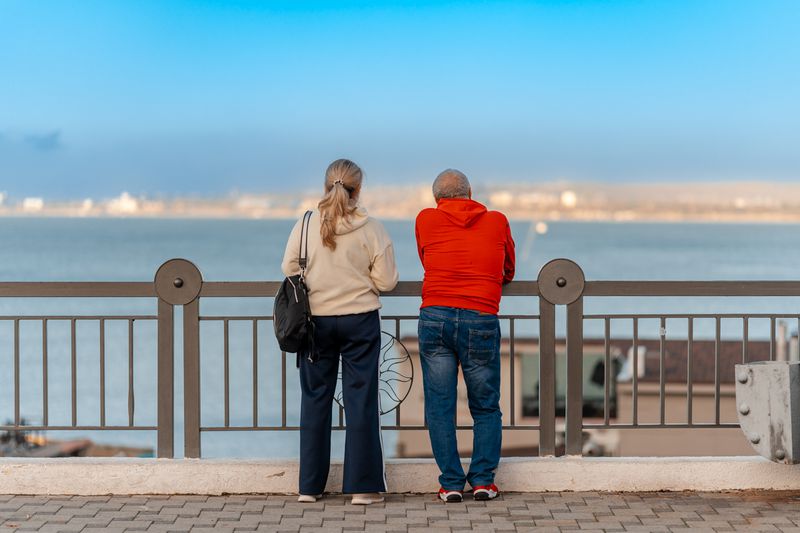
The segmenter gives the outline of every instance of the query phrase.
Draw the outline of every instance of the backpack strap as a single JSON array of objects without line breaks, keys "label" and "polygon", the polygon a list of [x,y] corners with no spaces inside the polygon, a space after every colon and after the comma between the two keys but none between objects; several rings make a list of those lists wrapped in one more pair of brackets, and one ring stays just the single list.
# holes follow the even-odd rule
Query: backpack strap
[{"label": "backpack strap", "polygon": [[301,270],[300,279],[303,280],[307,266],[308,250],[308,235],[310,220],[312,214],[312,210],[307,210],[304,215],[301,230],[299,252],[299,265]]}]

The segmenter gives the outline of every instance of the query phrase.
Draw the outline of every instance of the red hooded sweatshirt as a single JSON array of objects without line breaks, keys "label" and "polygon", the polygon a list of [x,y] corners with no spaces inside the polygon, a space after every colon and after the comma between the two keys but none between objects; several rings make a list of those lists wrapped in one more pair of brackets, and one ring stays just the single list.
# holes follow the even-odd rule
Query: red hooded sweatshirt
[{"label": "red hooded sweatshirt", "polygon": [[508,221],[502,213],[495,211],[488,211],[484,205],[470,199],[440,199],[436,209],[428,208],[420,212],[416,220],[416,237],[419,255],[425,271],[422,293],[422,307],[443,306],[468,309],[497,315],[503,285],[513,279],[515,271],[515,249]]}]

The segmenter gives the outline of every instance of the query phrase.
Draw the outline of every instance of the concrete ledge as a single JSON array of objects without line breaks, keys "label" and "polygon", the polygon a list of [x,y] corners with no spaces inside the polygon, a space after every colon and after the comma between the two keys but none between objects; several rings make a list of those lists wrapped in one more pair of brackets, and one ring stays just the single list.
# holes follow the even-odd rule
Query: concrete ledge
[{"label": "concrete ledge", "polygon": [[[85,495],[118,494],[197,494],[294,493],[297,487],[298,465],[296,461],[97,458],[39,459],[0,458],[0,494],[62,494]],[[709,491],[740,490],[800,490],[800,465],[790,466],[773,463],[758,457],[596,458],[563,457],[559,458],[511,458],[502,460],[496,481],[502,490],[518,492],[563,491],[675,491],[686,490]],[[438,470],[433,460],[392,460],[386,464],[390,492],[403,493],[433,492],[438,489]],[[333,464],[327,490],[336,493],[341,487],[341,463]]]}]

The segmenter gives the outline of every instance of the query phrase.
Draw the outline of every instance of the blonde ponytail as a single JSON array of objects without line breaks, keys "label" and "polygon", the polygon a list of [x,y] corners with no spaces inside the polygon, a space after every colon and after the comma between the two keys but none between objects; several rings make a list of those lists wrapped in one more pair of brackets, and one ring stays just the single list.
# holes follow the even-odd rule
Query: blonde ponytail
[{"label": "blonde ponytail", "polygon": [[325,187],[325,194],[318,205],[321,216],[321,236],[323,245],[335,251],[336,245],[335,240],[336,236],[335,231],[340,219],[349,221],[356,208],[356,204],[360,191],[363,174],[359,166],[347,159],[339,159],[330,164],[326,172]]}]

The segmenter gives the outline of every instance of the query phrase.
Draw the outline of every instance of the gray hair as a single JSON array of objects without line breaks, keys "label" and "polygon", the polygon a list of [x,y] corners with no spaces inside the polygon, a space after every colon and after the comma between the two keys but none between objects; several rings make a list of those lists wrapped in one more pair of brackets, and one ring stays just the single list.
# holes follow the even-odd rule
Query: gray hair
[{"label": "gray hair", "polygon": [[436,200],[447,198],[469,198],[471,189],[469,181],[465,174],[455,169],[447,169],[440,173],[434,181],[432,188],[433,195]]}]

